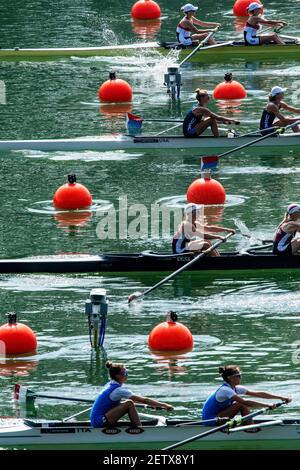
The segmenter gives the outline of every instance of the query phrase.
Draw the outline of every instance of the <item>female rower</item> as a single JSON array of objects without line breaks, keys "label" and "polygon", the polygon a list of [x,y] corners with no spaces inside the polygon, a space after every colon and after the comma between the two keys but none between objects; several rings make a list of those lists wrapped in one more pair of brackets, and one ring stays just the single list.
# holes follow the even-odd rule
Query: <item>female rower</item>
[{"label": "female rower", "polygon": [[[220,367],[219,371],[224,381],[222,385],[217,388],[217,390],[210,395],[204,404],[202,411],[202,420],[210,420],[218,418],[232,418],[240,412],[242,416],[249,415],[251,407],[266,407],[266,403],[246,399],[241,396],[242,395],[267,399],[278,399],[288,403],[292,401],[291,398],[260,391],[253,391],[249,390],[245,387],[240,385],[241,379],[241,373],[239,368],[235,365],[229,365],[231,366]],[[269,406],[270,410],[276,406],[274,404]],[[252,424],[248,420],[248,424]]]},{"label": "female rower", "polygon": [[[289,105],[282,101],[286,88],[282,88],[278,86],[273,87],[269,96],[269,102],[267,106],[263,111],[261,118],[260,124],[261,134],[266,135],[275,131],[275,127],[284,127],[291,124],[299,122],[300,120],[296,118],[288,118],[283,115],[281,110],[284,110],[300,114],[300,109]],[[292,128],[294,132],[299,132],[300,130],[299,126],[295,124]],[[275,121],[276,117],[278,119]]]},{"label": "female rower", "polygon": [[198,137],[209,127],[211,128],[212,132],[215,137],[219,137],[218,121],[227,124],[234,124],[238,125],[241,122],[221,116],[214,113],[207,108],[207,104],[210,99],[210,97],[207,91],[198,88],[194,91],[196,91],[196,99],[198,103],[193,109],[188,112],[184,120],[183,125],[183,133],[185,137],[191,138]]},{"label": "female rower", "polygon": [[[195,18],[196,12],[199,8],[189,3],[185,5],[180,9],[185,13],[184,18],[180,21],[177,27],[176,32],[178,42],[185,46],[190,46],[199,44],[199,42],[205,39],[209,33],[213,31],[212,29],[202,30],[197,29],[195,25],[203,27],[208,27],[215,28],[221,25],[218,23],[204,22],[199,20]],[[211,37],[207,42],[208,45],[217,44]]]},{"label": "female rower", "polygon": [[272,42],[278,44],[285,44],[283,40],[275,32],[268,34],[264,34],[257,37],[257,34],[261,27],[261,25],[274,26],[280,26],[282,27],[287,25],[286,21],[278,20],[268,20],[262,17],[262,9],[263,5],[256,2],[252,2],[247,8],[249,15],[247,22],[244,28],[244,36],[245,44],[251,46],[255,46]]},{"label": "female rower", "polygon": [[[127,380],[128,374],[127,370],[123,364],[106,361],[106,367],[108,368],[111,381],[108,382],[95,401],[92,409],[90,418],[92,427],[101,427],[105,425],[113,425],[123,416],[128,414],[133,427],[140,427],[141,423],[134,402],[136,402],[150,405],[150,406],[163,408],[169,411],[174,410],[171,405],[149,398],[135,395],[127,388],[124,385]],[[121,403],[121,399],[125,399],[125,401]]]},{"label": "female rower", "polygon": [[274,236],[273,245],[273,253],[277,255],[285,256],[296,255],[300,255],[300,239],[297,235],[297,232],[300,231],[300,204],[291,203],[288,207],[283,220],[279,225]]},{"label": "female rower", "polygon": [[[190,251],[201,252],[211,247],[211,243],[208,239],[214,239],[225,240],[225,238],[217,233],[222,232],[235,234],[235,230],[211,225],[205,225],[203,221],[199,220],[203,211],[203,206],[197,205],[193,203],[189,203],[186,207],[184,212],[185,214],[184,219],[178,227],[172,242],[173,253],[178,254]],[[210,256],[219,256],[218,250],[214,250],[209,253]]]}]

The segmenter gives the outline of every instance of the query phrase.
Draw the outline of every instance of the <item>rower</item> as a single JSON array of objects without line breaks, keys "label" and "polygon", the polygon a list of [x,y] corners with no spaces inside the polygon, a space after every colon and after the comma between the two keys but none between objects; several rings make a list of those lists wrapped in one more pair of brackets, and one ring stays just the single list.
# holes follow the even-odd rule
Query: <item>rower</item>
[{"label": "rower", "polygon": [[[204,224],[203,210],[203,206],[192,203],[188,203],[184,212],[184,219],[178,227],[173,239],[172,244],[173,254],[180,254],[193,251],[197,253],[201,252],[211,247],[210,239],[219,239],[224,241],[226,238],[218,234],[220,232],[235,233],[235,230],[211,225]],[[220,256],[220,254],[217,250],[213,250],[207,256]]]},{"label": "rower", "polygon": [[235,120],[223,117],[214,113],[207,108],[207,105],[210,99],[210,97],[207,91],[199,88],[195,90],[196,92],[196,99],[198,102],[196,106],[186,114],[183,124],[183,133],[185,137],[192,138],[199,137],[209,126],[211,129],[214,137],[219,137],[218,121],[227,124],[233,124],[237,125],[241,123]]},{"label": "rower", "polygon": [[[128,376],[128,372],[124,364],[114,363],[107,361],[106,366],[108,369],[111,380],[107,383],[95,401],[91,411],[91,427],[100,427],[113,425],[123,416],[128,414],[132,427],[141,427],[140,419],[134,403],[135,402],[146,404],[155,407],[165,408],[168,411],[172,411],[173,407],[170,405],[150,398],[134,395],[133,392],[124,386]],[[121,399],[125,399],[125,401],[121,403]]]},{"label": "rower", "polygon": [[[260,124],[261,134],[266,135],[275,131],[275,127],[285,127],[294,123],[299,122],[299,118],[288,118],[283,115],[281,110],[284,110],[300,114],[300,108],[293,107],[282,101],[286,88],[276,86],[272,88],[269,97],[269,103],[263,111],[261,118]],[[295,133],[300,131],[299,125],[296,125],[292,128]],[[275,121],[276,117],[278,119]]]},{"label": "rower", "polygon": [[[231,365],[223,367],[219,367],[219,373],[222,377],[224,383],[216,389],[207,399],[204,404],[202,411],[202,420],[212,420],[218,418],[229,418],[231,419],[239,413],[243,416],[249,415],[251,407],[264,407],[267,405],[261,402],[245,399],[240,395],[269,399],[279,399],[288,403],[292,401],[291,398],[260,391],[252,391],[241,385],[241,372],[239,367],[235,365]],[[277,406],[274,404],[268,406],[270,410]],[[249,420],[246,424],[252,424]],[[254,431],[251,432],[257,432],[256,428]]]},{"label": "rower", "polygon": [[[190,3],[187,4],[180,8],[185,14],[184,18],[180,21],[177,27],[176,32],[178,42],[184,46],[193,46],[198,45],[200,41],[204,40],[207,36],[214,29],[200,30],[194,26],[197,25],[203,27],[209,27],[214,28],[222,25],[218,23],[210,22],[204,22],[194,18],[198,8]],[[208,45],[212,45],[217,43],[211,38],[207,42]]]},{"label": "rower", "polygon": [[261,29],[261,25],[274,26],[278,26],[282,27],[287,25],[286,21],[278,20],[268,20],[262,17],[262,9],[263,5],[256,2],[251,2],[247,9],[249,16],[246,24],[244,28],[244,36],[245,44],[249,46],[255,46],[272,42],[276,44],[280,44],[284,45],[286,43],[274,32],[269,34],[265,34],[257,36],[258,31]]},{"label": "rower", "polygon": [[300,239],[297,235],[297,232],[300,231],[300,204],[291,203],[288,207],[286,212],[284,218],[277,228],[274,236],[273,243],[273,253],[277,255],[285,256],[296,255],[300,255]]}]

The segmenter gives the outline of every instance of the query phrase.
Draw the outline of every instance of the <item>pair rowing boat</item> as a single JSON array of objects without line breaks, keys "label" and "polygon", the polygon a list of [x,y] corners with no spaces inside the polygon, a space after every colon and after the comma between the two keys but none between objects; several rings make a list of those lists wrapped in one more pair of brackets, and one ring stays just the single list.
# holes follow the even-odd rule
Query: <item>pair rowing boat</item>
[{"label": "pair rowing boat", "polygon": [[[193,48],[178,48],[178,44],[174,43],[170,43],[148,42],[149,43],[142,43],[123,45],[92,47],[46,48],[30,48],[24,49],[17,47],[10,49],[0,49],[0,61],[13,61],[52,60],[61,58],[98,56],[103,57],[126,56],[156,52],[166,56],[171,50],[178,49],[180,61],[188,56]],[[208,61],[214,62],[234,60],[241,58],[249,59],[253,58],[258,59],[268,59],[293,60],[300,59],[300,48],[299,39],[296,38],[291,40],[287,40],[285,45],[278,45],[272,44],[257,46],[246,46],[244,42],[236,41],[221,42],[217,45],[201,47],[201,50],[192,56],[190,60],[195,62]]]},{"label": "pair rowing boat", "polygon": [[[68,139],[14,140],[4,140],[0,141],[0,151],[17,151],[21,150],[42,151],[102,151],[133,150],[162,149],[196,149],[198,156],[205,155],[210,148],[215,152],[219,150],[233,148],[248,144],[254,140],[252,139],[260,138],[261,134],[229,138],[223,137],[203,136],[199,138],[187,138],[180,136],[140,136],[118,135],[111,135],[99,137],[88,137]],[[262,140],[251,148],[269,149],[273,149],[268,155],[272,156],[277,149],[288,152],[300,148],[300,134],[287,134]]]},{"label": "pair rowing boat", "polygon": [[[176,255],[168,253],[157,253],[149,251],[129,254],[123,253],[113,253],[94,255],[74,255],[70,254],[39,257],[0,260],[0,273],[86,273],[90,272],[101,273],[110,273],[151,272],[166,272],[175,271],[193,259],[195,255],[191,253]],[[222,253],[220,257],[205,257],[194,263],[189,269],[195,272],[204,273],[208,271],[256,271],[269,270],[296,271],[300,272],[300,256],[278,256],[266,251],[258,253],[250,250],[244,254],[236,253]]]},{"label": "pair rowing boat", "polygon": [[[119,423],[113,428],[91,428],[89,422],[74,422],[27,420],[11,420],[7,419],[4,425],[0,426],[0,447],[9,448],[29,448],[33,447],[38,449],[59,448],[70,449],[74,448],[97,449],[154,449],[158,450],[182,440],[190,438],[202,432],[213,428],[183,421],[154,419],[143,423],[143,431],[130,428],[130,424],[125,422]],[[236,433],[234,428],[229,432],[217,432],[200,440],[194,441],[181,448],[185,450],[190,449],[209,450],[214,449],[239,450],[300,450],[300,418],[277,420],[269,416],[267,421],[271,425],[263,426],[267,419],[256,419],[255,422],[263,427],[256,433],[245,432],[241,430]]]}]

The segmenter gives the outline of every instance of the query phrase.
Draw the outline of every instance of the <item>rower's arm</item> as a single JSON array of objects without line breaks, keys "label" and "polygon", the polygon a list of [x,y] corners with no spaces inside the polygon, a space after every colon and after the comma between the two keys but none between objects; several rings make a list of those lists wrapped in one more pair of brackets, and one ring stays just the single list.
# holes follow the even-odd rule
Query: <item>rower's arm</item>
[{"label": "rower's arm", "polygon": [[292,233],[298,231],[300,231],[300,223],[298,222],[290,221],[292,222],[288,222],[282,225],[282,229],[287,233]]},{"label": "rower's arm", "polygon": [[201,113],[206,117],[210,117],[213,118],[219,122],[221,122],[225,124],[232,124],[230,123],[236,124],[240,124],[240,122],[233,119],[231,119],[218,115],[207,108],[204,107],[198,108],[201,109]]},{"label": "rower's arm", "polygon": [[235,231],[234,229],[233,229],[222,227],[210,225],[206,225],[205,228],[206,229],[209,231],[216,232],[220,232],[233,233],[234,235]]},{"label": "rower's arm", "polygon": [[250,407],[266,407],[266,403],[250,400],[245,399],[239,395],[236,395],[232,397],[233,402],[234,401]]},{"label": "rower's arm", "polygon": [[292,398],[288,397],[284,397],[280,395],[278,395],[272,394],[268,392],[258,391],[253,391],[247,390],[246,395],[247,395],[260,398],[271,399],[277,399],[288,402],[288,403],[292,401]]},{"label": "rower's arm", "polygon": [[278,108],[274,103],[270,103],[267,107],[267,110],[271,112],[281,121],[285,124],[289,123],[287,121],[287,120],[283,114],[282,114]]},{"label": "rower's arm", "polygon": [[205,230],[204,234],[204,238],[207,239],[218,239],[224,241],[225,241],[225,237],[224,237],[220,235],[215,234],[217,233],[213,233],[207,232]]},{"label": "rower's arm", "polygon": [[282,20],[268,20],[263,18],[259,18],[259,21],[258,19],[257,23],[270,26],[286,26],[288,23]]},{"label": "rower's arm", "polygon": [[174,408],[170,405],[166,403],[155,400],[147,397],[133,395],[129,398],[135,402],[145,404],[151,406],[155,408],[163,408],[169,411],[172,411],[173,409]]},{"label": "rower's arm", "polygon": [[288,103],[282,102],[281,103],[282,108],[283,108],[288,111],[291,112],[295,113],[300,114],[300,108],[297,108],[287,104]]},{"label": "rower's arm", "polygon": [[212,22],[204,22],[198,19],[194,18],[193,21],[193,23],[198,25],[202,27],[220,27],[221,25],[220,23]]}]

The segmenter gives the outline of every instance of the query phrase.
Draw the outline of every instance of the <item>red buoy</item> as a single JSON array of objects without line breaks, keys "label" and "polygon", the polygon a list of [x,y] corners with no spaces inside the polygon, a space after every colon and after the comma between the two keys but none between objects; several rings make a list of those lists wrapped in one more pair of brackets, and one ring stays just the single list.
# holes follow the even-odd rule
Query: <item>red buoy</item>
[{"label": "red buoy", "polygon": [[31,328],[26,325],[21,323],[17,323],[16,313],[8,313],[8,323],[0,327],[0,345],[2,350],[4,345],[4,349],[3,353],[6,355],[12,355],[30,353],[36,351],[37,345],[37,340],[35,335]]},{"label": "red buoy", "polygon": [[157,351],[173,351],[192,350],[193,346],[193,337],[190,331],[187,327],[180,323],[176,322],[177,318],[177,314],[174,312],[169,312],[166,321],[157,325],[151,332],[148,338],[148,344],[150,349]]},{"label": "red buoy", "polygon": [[72,174],[73,175],[68,175],[68,183],[63,185],[59,188],[58,188],[53,197],[53,204],[56,209],[65,210],[73,210],[89,208],[92,203],[92,198],[90,193],[88,189],[84,186],[76,182],[76,175]]},{"label": "red buoy", "polygon": [[[235,16],[248,16],[248,11],[247,9],[249,6],[253,1],[254,0],[236,0],[233,7],[233,12]],[[261,4],[260,0],[257,0],[257,3]]]},{"label": "red buoy", "polygon": [[243,85],[236,81],[232,79],[232,73],[226,73],[224,77],[224,81],[216,86],[213,93],[213,97],[218,100],[237,100],[245,98],[247,95],[246,91]]},{"label": "red buoy", "polygon": [[226,199],[226,194],[224,189],[222,185],[217,181],[211,178],[209,173],[206,173],[203,178],[193,181],[189,187],[186,195],[188,203],[194,203],[198,204],[207,205],[224,204]]},{"label": "red buoy", "polygon": [[116,72],[110,72],[109,76],[109,80],[105,81],[100,87],[98,91],[98,97],[101,102],[111,102],[115,103],[124,102],[130,102],[132,99],[132,89],[130,85],[125,81],[121,79],[116,79]]},{"label": "red buoy", "polygon": [[160,7],[155,1],[151,0],[138,0],[132,7],[131,12],[131,16],[136,19],[145,20],[155,19],[160,18],[161,14],[161,10]]}]

